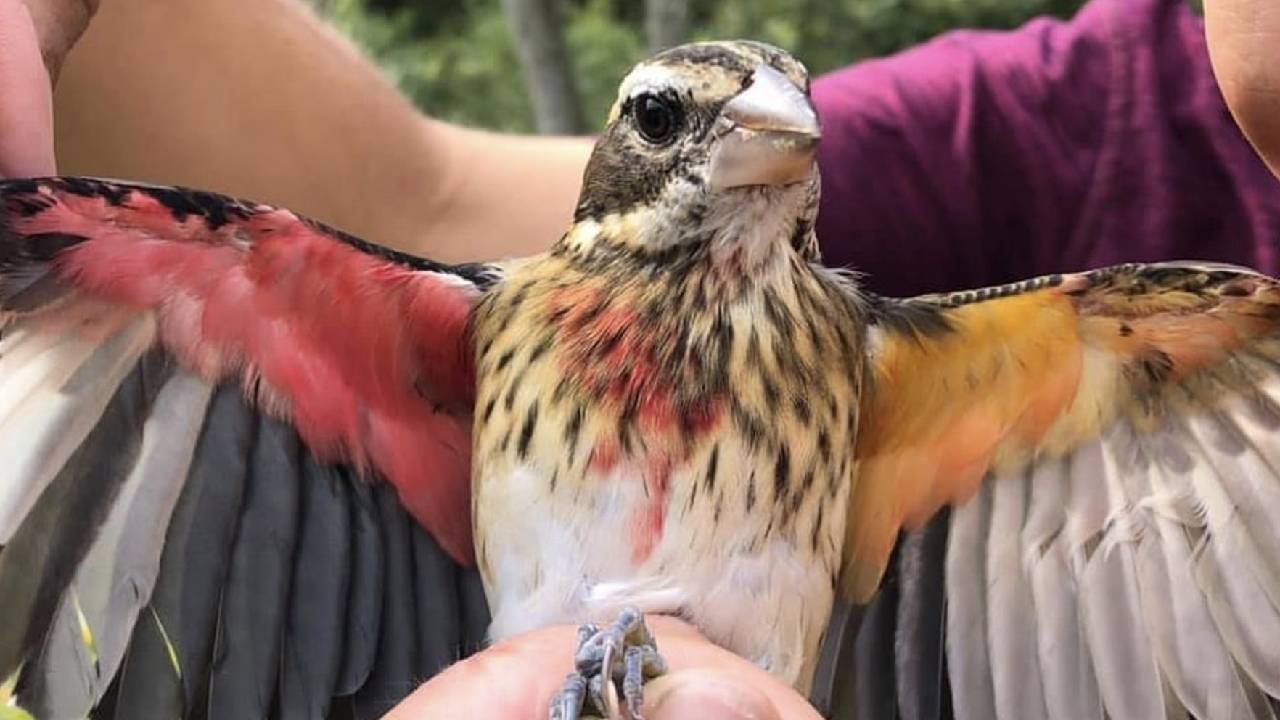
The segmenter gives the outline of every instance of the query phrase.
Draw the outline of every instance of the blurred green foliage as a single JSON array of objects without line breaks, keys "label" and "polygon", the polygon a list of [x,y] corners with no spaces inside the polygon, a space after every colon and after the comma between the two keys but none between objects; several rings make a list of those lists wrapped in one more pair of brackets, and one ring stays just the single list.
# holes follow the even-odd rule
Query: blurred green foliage
[{"label": "blurred green foliage", "polygon": [[[474,126],[513,131],[529,131],[533,127],[529,104],[512,42],[498,0],[313,0],[318,7],[383,66],[390,77],[423,109],[437,117]],[[691,39],[742,37],[772,42],[795,53],[816,74],[868,57],[889,54],[956,27],[1012,28],[1037,15],[1070,16],[1084,0],[690,0]],[[628,68],[647,53],[643,33],[643,4],[637,0],[565,0],[566,35],[586,116],[594,128],[602,123],[619,81]]]}]

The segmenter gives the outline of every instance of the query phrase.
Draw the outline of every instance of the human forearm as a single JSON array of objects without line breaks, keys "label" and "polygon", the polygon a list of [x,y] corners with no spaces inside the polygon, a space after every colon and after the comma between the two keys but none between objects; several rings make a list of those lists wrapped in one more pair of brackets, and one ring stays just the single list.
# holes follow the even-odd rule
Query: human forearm
[{"label": "human forearm", "polygon": [[1275,173],[1280,174],[1280,5],[1273,0],[1205,0],[1206,33],[1215,74],[1230,109],[1247,136]]},{"label": "human forearm", "polygon": [[376,241],[453,261],[529,253],[549,246],[568,222],[588,148],[585,141],[491,136],[433,121],[419,114],[356,49],[295,0],[110,0],[63,69],[55,112],[60,171],[193,185],[287,206]]},{"label": "human forearm", "polygon": [[[455,260],[522,256],[547,249],[568,227],[591,145],[588,139],[503,135],[445,125],[439,131],[448,135],[447,145],[454,154],[447,192],[439,202],[431,235],[415,238],[406,247],[443,259]],[[436,248],[448,249],[447,253],[436,252]]]}]

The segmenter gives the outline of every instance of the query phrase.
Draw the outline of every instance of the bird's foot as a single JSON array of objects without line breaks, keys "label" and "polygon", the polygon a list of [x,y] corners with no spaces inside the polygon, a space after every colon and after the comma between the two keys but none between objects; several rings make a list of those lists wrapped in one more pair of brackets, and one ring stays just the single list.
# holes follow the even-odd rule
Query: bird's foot
[{"label": "bird's foot", "polygon": [[[643,683],[668,671],[666,663],[658,651],[655,638],[646,625],[642,613],[634,607],[626,607],[613,624],[603,629],[590,624],[579,627],[574,672],[567,677],[563,687],[553,700],[550,712],[551,720],[582,720],[593,716],[612,720],[642,720]],[[619,694],[623,702],[619,706]]]}]

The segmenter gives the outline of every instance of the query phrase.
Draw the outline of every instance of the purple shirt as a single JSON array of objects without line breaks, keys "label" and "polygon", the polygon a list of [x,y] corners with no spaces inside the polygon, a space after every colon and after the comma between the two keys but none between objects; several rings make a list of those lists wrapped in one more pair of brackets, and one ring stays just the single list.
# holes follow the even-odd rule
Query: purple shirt
[{"label": "purple shirt", "polygon": [[1209,259],[1241,263],[1275,275],[1280,269],[1280,185],[1249,146],[1227,111],[1210,69],[1202,22],[1183,0],[1093,0],[1068,22],[1039,19],[1013,32],[954,32],[891,58],[865,62],[817,79],[812,91],[825,128],[819,158],[824,187],[818,230],[826,262],[865,271],[870,289],[900,295],[986,285],[1058,271],[1071,271],[1129,261]]}]

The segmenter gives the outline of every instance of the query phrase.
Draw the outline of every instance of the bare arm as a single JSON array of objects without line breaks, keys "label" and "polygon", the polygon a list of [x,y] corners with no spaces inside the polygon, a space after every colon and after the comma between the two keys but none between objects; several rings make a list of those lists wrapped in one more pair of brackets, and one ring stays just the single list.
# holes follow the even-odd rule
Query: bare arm
[{"label": "bare arm", "polygon": [[428,119],[414,109],[347,40],[325,25],[297,0],[108,0],[64,66],[56,95],[55,120],[60,173],[112,176],[203,187],[287,206],[373,240],[450,261],[522,255],[546,248],[567,226],[590,145],[586,140],[504,136],[465,129]]},{"label": "bare arm", "polygon": [[1215,74],[1231,111],[1249,139],[1274,172],[1280,176],[1280,5],[1273,0],[1205,0],[1206,33]]}]

